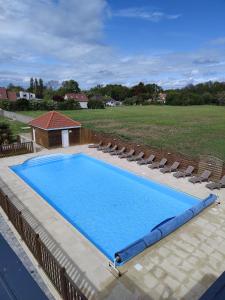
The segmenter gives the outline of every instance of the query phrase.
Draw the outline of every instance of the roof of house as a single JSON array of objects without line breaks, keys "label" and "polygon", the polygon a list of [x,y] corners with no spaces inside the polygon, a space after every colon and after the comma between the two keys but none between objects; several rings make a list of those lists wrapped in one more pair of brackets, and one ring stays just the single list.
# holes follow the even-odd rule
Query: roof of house
[{"label": "roof of house", "polygon": [[36,127],[47,130],[54,129],[71,128],[76,127],[80,127],[81,125],[81,123],[73,120],[70,118],[58,112],[54,111],[50,111],[29,122],[29,125],[33,126],[31,127]]},{"label": "roof of house", "polygon": [[6,88],[0,87],[0,99],[5,99],[3,100],[8,99],[7,92]]},{"label": "roof of house", "polygon": [[80,102],[88,102],[88,96],[87,98],[86,94],[80,93],[68,93],[64,96],[67,97],[68,99],[72,99]]}]

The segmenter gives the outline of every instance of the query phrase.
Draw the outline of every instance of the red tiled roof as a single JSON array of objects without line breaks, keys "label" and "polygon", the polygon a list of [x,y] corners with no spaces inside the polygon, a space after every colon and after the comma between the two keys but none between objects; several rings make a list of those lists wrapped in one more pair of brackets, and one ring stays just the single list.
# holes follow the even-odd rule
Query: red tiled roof
[{"label": "red tiled roof", "polygon": [[73,120],[70,118],[58,112],[54,111],[50,111],[29,122],[29,125],[47,130],[50,129],[73,128],[72,127],[82,126],[81,125],[81,123]]},{"label": "red tiled roof", "polygon": [[17,96],[16,92],[8,91],[7,90],[8,100],[11,101],[16,101],[17,100]]},{"label": "red tiled roof", "polygon": [[7,92],[6,88],[1,88],[0,86],[0,99],[4,99],[4,100],[8,99]]},{"label": "red tiled roof", "polygon": [[69,99],[75,100],[81,102],[88,102],[88,98],[85,94],[81,93],[68,93],[64,96],[67,97]]}]

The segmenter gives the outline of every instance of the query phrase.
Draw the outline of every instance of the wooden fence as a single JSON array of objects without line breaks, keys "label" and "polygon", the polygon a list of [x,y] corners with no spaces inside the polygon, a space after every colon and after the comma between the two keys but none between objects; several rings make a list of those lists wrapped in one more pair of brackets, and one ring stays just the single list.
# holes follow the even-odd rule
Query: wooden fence
[{"label": "wooden fence", "polygon": [[0,145],[0,158],[10,156],[18,155],[22,154],[31,153],[34,151],[33,146],[33,142],[25,142],[21,143],[18,143],[6,145]]},{"label": "wooden fence", "polygon": [[21,211],[11,202],[7,195],[0,189],[0,205],[6,214],[13,225],[20,235],[22,239],[26,244],[37,261],[51,281],[57,290],[64,300],[85,300],[87,299],[81,291],[72,280],[71,280],[64,267],[61,266],[57,260],[50,251],[45,245],[38,235],[33,229],[23,216]]}]

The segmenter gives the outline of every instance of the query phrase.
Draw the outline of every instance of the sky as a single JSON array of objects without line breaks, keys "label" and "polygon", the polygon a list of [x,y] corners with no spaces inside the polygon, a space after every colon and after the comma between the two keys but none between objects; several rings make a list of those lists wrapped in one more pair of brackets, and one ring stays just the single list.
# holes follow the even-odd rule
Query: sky
[{"label": "sky", "polygon": [[82,88],[86,89],[99,84],[123,84],[131,86],[141,81],[145,83],[157,83],[166,89],[171,88],[179,88],[183,86],[211,80],[225,81],[225,0],[97,0],[0,0],[0,87],[11,83],[26,86],[29,82],[30,77],[42,77],[44,81],[55,80],[61,81],[71,79],[77,80]]}]

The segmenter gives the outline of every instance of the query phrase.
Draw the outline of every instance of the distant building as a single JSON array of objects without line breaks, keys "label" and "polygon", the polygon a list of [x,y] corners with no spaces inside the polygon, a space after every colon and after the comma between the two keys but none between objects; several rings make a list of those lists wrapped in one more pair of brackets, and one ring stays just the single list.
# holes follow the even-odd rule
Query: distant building
[{"label": "distant building", "polygon": [[72,100],[76,101],[80,104],[81,108],[88,108],[87,103],[88,105],[88,97],[83,93],[67,93],[64,97],[65,100]]},{"label": "distant building", "polygon": [[15,92],[9,91],[5,88],[0,88],[0,100],[4,100],[15,101],[17,100],[17,93]]},{"label": "distant building", "polygon": [[122,102],[112,99],[109,99],[105,102],[106,106],[113,107],[114,107],[122,105]]},{"label": "distant building", "polygon": [[1,88],[0,86],[0,100],[4,100],[8,99],[8,97],[6,88]]},{"label": "distant building", "polygon": [[36,97],[34,93],[24,92],[25,91],[20,91],[18,94],[17,99],[23,99],[32,100],[36,99]]},{"label": "distant building", "polygon": [[164,104],[166,103],[166,98],[167,94],[165,93],[159,93],[157,100],[157,102]]},{"label": "distant building", "polygon": [[16,92],[8,91],[7,90],[8,100],[11,101],[16,101],[17,99],[17,93]]}]

